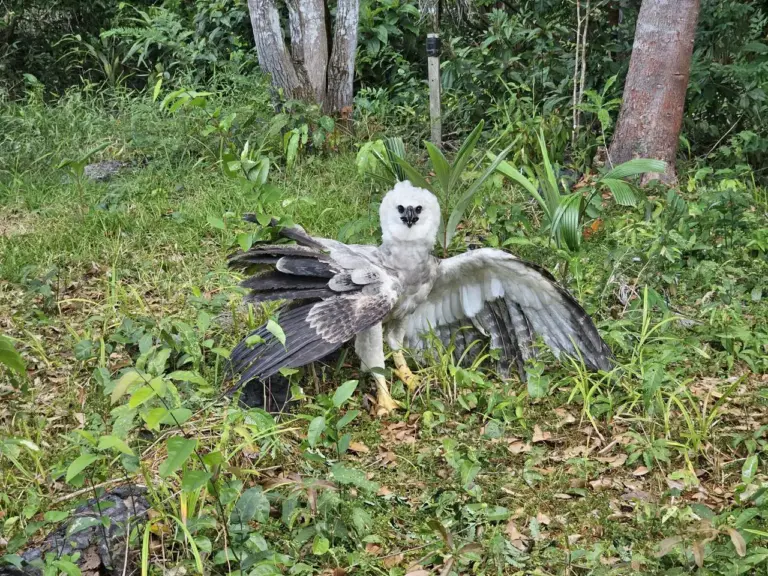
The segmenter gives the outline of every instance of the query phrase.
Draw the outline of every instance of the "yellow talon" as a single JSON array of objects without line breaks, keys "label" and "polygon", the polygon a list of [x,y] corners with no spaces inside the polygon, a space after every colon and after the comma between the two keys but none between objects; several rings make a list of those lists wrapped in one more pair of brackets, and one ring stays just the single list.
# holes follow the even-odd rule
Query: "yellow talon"
[{"label": "yellow talon", "polygon": [[402,351],[396,351],[393,353],[393,357],[396,367],[396,368],[393,372],[408,388],[410,392],[413,392],[419,383],[418,377],[413,374],[407,364]]},{"label": "yellow talon", "polygon": [[377,416],[381,417],[389,414],[399,408],[400,404],[391,397],[386,381],[383,377],[376,377],[377,393],[377,401],[378,407],[377,412]]}]

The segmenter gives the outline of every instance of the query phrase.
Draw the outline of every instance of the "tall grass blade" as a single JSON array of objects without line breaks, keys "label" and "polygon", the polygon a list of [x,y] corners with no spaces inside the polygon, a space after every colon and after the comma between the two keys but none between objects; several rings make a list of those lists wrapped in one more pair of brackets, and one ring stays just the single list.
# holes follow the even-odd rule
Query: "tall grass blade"
[{"label": "tall grass blade", "polygon": [[456,228],[462,218],[469,203],[479,188],[493,173],[512,149],[513,144],[511,144],[498,155],[488,167],[481,177],[475,180],[468,190],[460,198],[451,214],[447,224],[445,238],[445,247],[447,247],[455,234]]},{"label": "tall grass blade", "polygon": [[443,153],[435,146],[430,142],[425,142],[425,145],[428,151],[433,169],[438,178],[443,193],[446,197],[451,192],[450,188],[451,168]]},{"label": "tall grass blade", "polygon": [[456,186],[466,166],[470,159],[484,127],[484,121],[482,120],[469,135],[460,148],[455,158],[448,189],[451,190]]},{"label": "tall grass blade", "polygon": [[[539,193],[536,185],[532,183],[529,179],[524,176],[515,168],[506,161],[501,161],[495,169],[504,175],[513,180],[527,190],[539,204],[543,211],[549,216],[550,214],[549,207],[544,199]],[[487,156],[490,160],[495,160],[497,157],[488,151]]]}]

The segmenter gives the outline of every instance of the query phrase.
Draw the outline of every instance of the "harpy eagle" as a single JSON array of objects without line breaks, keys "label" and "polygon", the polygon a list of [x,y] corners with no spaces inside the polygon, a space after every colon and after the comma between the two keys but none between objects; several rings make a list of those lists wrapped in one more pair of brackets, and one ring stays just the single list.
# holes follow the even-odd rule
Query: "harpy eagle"
[{"label": "harpy eagle", "polygon": [[384,196],[379,211],[382,234],[382,245],[349,245],[330,239],[311,237],[298,226],[282,228],[281,235],[295,242],[290,244],[255,245],[230,257],[229,266],[248,270],[257,264],[269,270],[247,278],[241,285],[250,290],[247,301],[288,300],[288,304],[279,310],[277,320],[285,336],[284,344],[264,325],[242,340],[230,354],[230,373],[239,375],[238,387],[254,379],[265,380],[285,367],[296,368],[325,357],[352,339],[363,370],[372,372],[377,384],[378,414],[385,414],[397,407],[382,373],[385,363],[384,341],[392,348],[397,375],[412,389],[416,381],[405,360],[403,350],[428,347],[431,333],[447,343],[467,326],[471,333],[461,338],[490,338],[490,348],[499,350],[499,364],[504,370],[514,362],[521,377],[525,379],[524,362],[535,354],[534,339],[538,334],[558,357],[563,353],[581,358],[590,370],[610,370],[613,356],[588,315],[579,304],[547,271],[499,249],[483,248],[441,260],[432,254],[441,218],[438,200],[432,193],[401,180]]}]

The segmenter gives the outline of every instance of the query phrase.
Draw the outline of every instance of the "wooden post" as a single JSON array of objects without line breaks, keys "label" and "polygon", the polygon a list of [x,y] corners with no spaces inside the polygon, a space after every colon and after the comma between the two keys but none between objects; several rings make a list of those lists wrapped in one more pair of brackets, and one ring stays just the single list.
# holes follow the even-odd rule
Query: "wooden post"
[{"label": "wooden post", "polygon": [[428,74],[430,101],[431,140],[434,145],[438,147],[442,147],[441,112],[440,83],[440,61],[439,57],[440,49],[440,38],[438,33],[428,33],[427,38]]}]

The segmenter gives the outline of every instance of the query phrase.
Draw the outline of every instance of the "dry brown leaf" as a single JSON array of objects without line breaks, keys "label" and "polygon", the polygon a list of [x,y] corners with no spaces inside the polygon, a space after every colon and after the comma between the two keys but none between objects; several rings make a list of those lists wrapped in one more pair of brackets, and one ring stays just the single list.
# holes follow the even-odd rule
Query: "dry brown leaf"
[{"label": "dry brown leaf", "polygon": [[731,527],[726,528],[730,536],[732,542],[737,553],[740,557],[744,557],[746,553],[746,543],[742,535],[735,529]]},{"label": "dry brown leaf", "polygon": [[366,553],[373,556],[377,556],[380,555],[381,549],[382,548],[378,545],[373,543],[367,543],[365,547],[365,549]]},{"label": "dry brown leaf", "polygon": [[97,570],[101,565],[101,560],[95,545],[87,548],[84,554],[82,563],[81,564],[81,568],[88,571]]},{"label": "dry brown leaf", "polygon": [[624,453],[617,455],[616,458],[608,465],[612,468],[618,468],[624,465],[628,457],[628,455]]},{"label": "dry brown leaf", "polygon": [[569,545],[571,545],[575,544],[578,540],[582,538],[583,537],[579,534],[572,534],[568,536],[568,541]]},{"label": "dry brown leaf", "polygon": [[508,450],[513,454],[517,454],[529,452],[532,448],[530,444],[526,444],[520,441],[511,443],[508,447]]},{"label": "dry brown leaf", "polygon": [[382,496],[382,497],[391,495],[392,491],[388,488],[385,486],[381,486],[377,493],[378,496]]},{"label": "dry brown leaf", "polygon": [[569,495],[564,493],[556,493],[552,496],[555,498],[563,500],[569,500],[573,497]]},{"label": "dry brown leaf", "polygon": [[547,441],[551,439],[551,433],[547,431],[548,432],[543,432],[539,426],[535,424],[534,428],[534,432],[532,440],[533,443],[543,442]]},{"label": "dry brown leaf", "polygon": [[696,564],[698,568],[702,568],[704,563],[704,547],[701,542],[693,542],[692,548],[694,559]]},{"label": "dry brown leaf", "polygon": [[674,536],[663,539],[659,544],[659,550],[655,555],[658,559],[666,555],[674,549],[678,544],[682,542],[682,536]]},{"label": "dry brown leaf", "polygon": [[566,448],[563,452],[563,456],[566,460],[580,456],[584,456],[588,454],[590,450],[586,445],[579,445]]},{"label": "dry brown leaf", "polygon": [[551,519],[546,515],[545,514],[541,512],[537,514],[536,518],[539,523],[539,524],[548,525],[551,523]]},{"label": "dry brown leaf", "polygon": [[593,481],[589,482],[590,485],[594,490],[599,491],[609,489],[611,488],[613,484],[611,480],[607,478],[600,478]]},{"label": "dry brown leaf", "polygon": [[357,453],[367,453],[371,451],[364,443],[360,442],[350,442],[349,449]]},{"label": "dry brown leaf", "polygon": [[554,413],[558,416],[559,420],[556,425],[557,429],[568,424],[572,424],[576,421],[575,417],[563,408],[557,408]]},{"label": "dry brown leaf", "polygon": [[409,572],[404,576],[430,576],[430,572],[426,571],[428,570],[419,569],[411,572]]},{"label": "dry brown leaf", "polygon": [[646,467],[644,466],[640,466],[632,472],[633,475],[638,477],[646,475],[649,471],[650,470]]},{"label": "dry brown leaf", "polygon": [[393,555],[386,557],[382,560],[382,565],[387,568],[391,568],[396,566],[402,563],[404,559],[404,555],[401,553]]},{"label": "dry brown leaf", "polygon": [[628,457],[626,453],[622,453],[615,456],[602,457],[598,457],[597,461],[607,464],[612,468],[617,468],[622,466],[626,461]]},{"label": "dry brown leaf", "polygon": [[528,538],[520,533],[514,522],[511,519],[507,524],[505,531],[511,541],[518,540],[523,540]]}]

